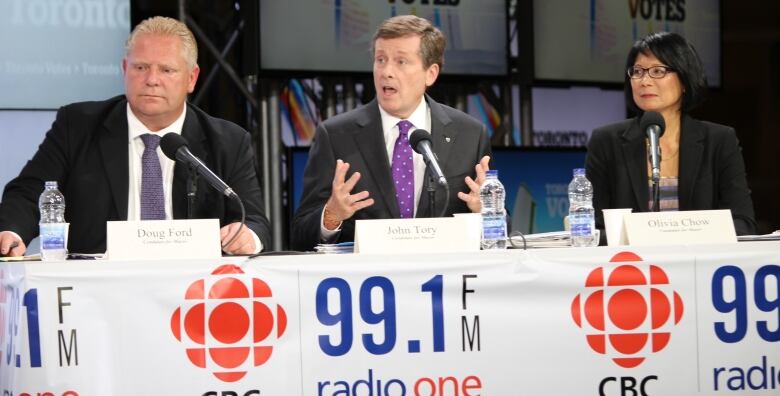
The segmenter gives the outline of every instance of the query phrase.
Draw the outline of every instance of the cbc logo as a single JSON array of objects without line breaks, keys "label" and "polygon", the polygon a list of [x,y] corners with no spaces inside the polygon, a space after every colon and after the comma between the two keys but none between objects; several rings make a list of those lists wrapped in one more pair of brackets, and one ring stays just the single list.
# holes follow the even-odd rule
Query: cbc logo
[{"label": "cbc logo", "polygon": [[593,270],[586,279],[584,292],[577,295],[572,302],[571,311],[574,322],[585,331],[587,343],[595,352],[609,356],[618,365],[625,368],[632,368],[641,364],[648,355],[658,352],[665,348],[671,338],[671,330],[681,320],[683,313],[683,303],[678,293],[671,288],[667,274],[659,266],[641,263],[642,258],[631,252],[622,252],[615,255],[609,262],[633,262],[628,264],[621,265],[611,270],[600,267]]},{"label": "cbc logo", "polygon": [[223,265],[212,271],[212,276],[193,282],[186,291],[184,303],[175,310],[171,318],[171,329],[175,338],[184,344],[188,358],[195,366],[210,370],[219,379],[225,382],[235,382],[244,377],[248,369],[262,365],[270,359],[275,341],[285,333],[287,318],[284,308],[272,299],[272,292],[267,283],[260,279],[247,277],[240,268],[234,265]]}]

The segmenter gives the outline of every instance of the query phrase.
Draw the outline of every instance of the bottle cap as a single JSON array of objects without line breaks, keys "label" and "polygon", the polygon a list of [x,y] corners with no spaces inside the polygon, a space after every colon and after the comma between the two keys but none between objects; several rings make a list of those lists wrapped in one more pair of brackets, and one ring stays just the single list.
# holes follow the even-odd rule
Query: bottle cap
[{"label": "bottle cap", "polygon": [[58,182],[56,181],[45,181],[45,188],[55,188],[55,190],[58,186]]},{"label": "bottle cap", "polygon": [[490,177],[498,177],[498,170],[492,169],[494,170],[488,170],[486,173],[487,176]]},{"label": "bottle cap", "polygon": [[576,176],[585,176],[585,169],[583,168],[576,168],[574,169],[573,170],[573,175]]}]

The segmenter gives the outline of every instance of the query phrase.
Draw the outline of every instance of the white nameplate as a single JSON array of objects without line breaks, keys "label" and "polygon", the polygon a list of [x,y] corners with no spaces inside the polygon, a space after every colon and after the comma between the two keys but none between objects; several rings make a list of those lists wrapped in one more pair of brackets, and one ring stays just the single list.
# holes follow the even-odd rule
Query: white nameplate
[{"label": "white nameplate", "polygon": [[632,213],[625,215],[624,219],[629,245],[634,246],[646,246],[692,244],[737,243],[737,239],[730,210],[680,211]]},{"label": "white nameplate", "polygon": [[479,213],[472,216],[468,215],[445,218],[388,219],[380,220],[356,220],[355,241],[355,253],[402,253],[423,252],[467,252],[480,251],[480,232],[481,220]]},{"label": "white nameplate", "polygon": [[156,220],[134,221],[107,221],[107,255],[110,260],[179,259],[221,258],[221,251],[219,223],[218,219],[199,219],[195,220]]}]

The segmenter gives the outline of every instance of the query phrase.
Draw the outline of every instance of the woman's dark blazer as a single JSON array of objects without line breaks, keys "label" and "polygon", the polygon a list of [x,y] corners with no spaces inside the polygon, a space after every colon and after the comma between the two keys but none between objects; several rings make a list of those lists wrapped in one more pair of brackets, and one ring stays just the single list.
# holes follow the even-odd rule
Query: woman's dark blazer
[{"label": "woman's dark blazer", "polygon": [[[738,235],[756,234],[756,225],[750,190],[747,183],[745,168],[740,146],[734,128],[709,122],[700,121],[684,115],[681,120],[679,159],[679,178],[678,197],[680,210],[730,209]],[[638,117],[595,129],[588,145],[586,161],[586,175],[593,185],[597,228],[603,229],[603,208],[632,208],[634,212],[648,212],[649,190],[647,165],[646,136],[640,129]]]}]

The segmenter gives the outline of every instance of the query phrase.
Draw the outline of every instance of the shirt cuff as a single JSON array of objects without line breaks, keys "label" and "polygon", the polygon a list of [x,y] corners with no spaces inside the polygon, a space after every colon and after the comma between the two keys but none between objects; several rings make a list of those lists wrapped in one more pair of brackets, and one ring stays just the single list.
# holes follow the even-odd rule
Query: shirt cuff
[{"label": "shirt cuff", "polygon": [[262,243],[259,238],[255,233],[253,230],[249,229],[250,232],[254,240],[255,245],[255,249],[253,253],[251,254],[256,254],[261,252],[263,250],[263,246]]}]

